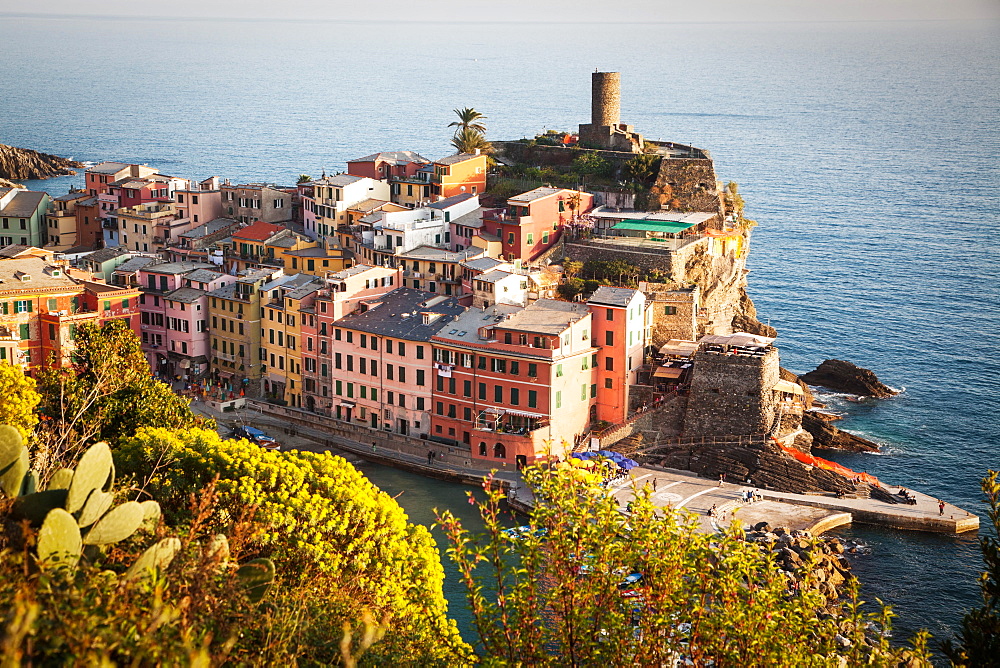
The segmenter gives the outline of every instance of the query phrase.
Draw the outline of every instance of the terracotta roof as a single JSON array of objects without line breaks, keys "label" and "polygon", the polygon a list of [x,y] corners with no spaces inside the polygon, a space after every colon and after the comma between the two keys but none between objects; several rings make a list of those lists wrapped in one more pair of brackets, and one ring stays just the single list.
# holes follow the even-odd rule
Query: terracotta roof
[{"label": "terracotta roof", "polygon": [[272,236],[285,228],[281,226],[262,221],[258,221],[240,230],[231,236],[235,239],[239,239],[259,241],[265,241]]}]

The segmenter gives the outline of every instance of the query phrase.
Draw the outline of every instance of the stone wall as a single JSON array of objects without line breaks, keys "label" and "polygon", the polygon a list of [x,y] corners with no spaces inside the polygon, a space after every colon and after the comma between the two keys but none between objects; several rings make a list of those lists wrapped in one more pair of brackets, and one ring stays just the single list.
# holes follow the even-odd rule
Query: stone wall
[{"label": "stone wall", "polygon": [[717,189],[717,180],[713,160],[706,158],[699,159],[664,157],[661,161],[659,173],[650,194],[649,209],[656,210],[669,208],[682,211],[717,212],[722,218],[725,214],[723,200]]},{"label": "stone wall", "polygon": [[779,379],[779,357],[777,349],[771,348],[764,357],[750,357],[701,352],[695,353],[691,379],[690,399],[684,423],[684,433],[706,437],[770,433],[775,419],[777,404],[773,388]]},{"label": "stone wall", "polygon": [[644,291],[652,321],[649,345],[658,349],[671,339],[696,340],[698,336],[696,318],[700,289],[696,286],[672,289],[670,284],[654,284],[648,283],[639,287]]},{"label": "stone wall", "polygon": [[592,77],[592,107],[591,124],[601,126],[610,126],[620,123],[620,72],[593,72]]}]

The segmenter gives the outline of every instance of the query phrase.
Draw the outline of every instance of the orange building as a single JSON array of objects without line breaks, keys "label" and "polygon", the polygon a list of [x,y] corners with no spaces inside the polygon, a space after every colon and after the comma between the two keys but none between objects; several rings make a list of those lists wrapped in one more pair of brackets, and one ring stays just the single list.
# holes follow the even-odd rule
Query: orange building
[{"label": "orange building", "polygon": [[486,155],[479,153],[460,153],[434,161],[431,179],[431,189],[435,201],[464,193],[475,194],[480,194],[486,191],[486,176],[487,168]]},{"label": "orange building", "polygon": [[593,315],[593,341],[600,349],[596,370],[597,395],[596,418],[615,424],[624,422],[630,411],[630,386],[636,384],[636,374],[643,363],[646,332],[646,305],[644,293],[636,289],[602,286],[596,290],[588,301],[588,305]]}]

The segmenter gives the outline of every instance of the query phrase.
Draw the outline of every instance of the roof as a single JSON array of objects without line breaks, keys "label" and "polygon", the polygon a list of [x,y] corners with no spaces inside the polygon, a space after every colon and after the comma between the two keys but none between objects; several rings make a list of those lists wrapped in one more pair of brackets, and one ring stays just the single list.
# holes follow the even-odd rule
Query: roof
[{"label": "roof", "polygon": [[639,291],[634,289],[608,286],[601,286],[593,293],[588,301],[589,304],[605,305],[619,307],[626,307]]},{"label": "roof", "polygon": [[48,197],[48,194],[44,192],[32,191],[18,189],[16,193],[6,206],[0,207],[0,215],[7,217],[11,217],[28,218],[35,214],[38,210],[44,199]]},{"label": "roof", "polygon": [[611,229],[616,230],[645,231],[659,233],[678,233],[688,229],[698,224],[694,222],[685,223],[681,222],[645,220],[625,220],[614,225]]},{"label": "roof", "polygon": [[143,271],[155,273],[176,275],[177,274],[184,274],[193,270],[206,268],[210,269],[216,266],[208,263],[179,261],[181,262],[169,262],[146,266]]},{"label": "roof", "polygon": [[506,264],[505,262],[491,257],[482,257],[471,260],[462,263],[462,266],[471,269],[479,271],[486,272],[498,266]]},{"label": "roof", "polygon": [[776,391],[801,395],[805,394],[802,388],[798,383],[779,379],[773,388]]},{"label": "roof", "polygon": [[491,283],[495,283],[516,274],[500,270],[492,270],[476,277],[476,281],[482,281]]},{"label": "roof", "polygon": [[699,344],[693,341],[680,339],[671,339],[659,349],[660,355],[668,355],[682,357],[691,357],[697,350]]},{"label": "roof", "polygon": [[559,193],[563,189],[559,188],[544,187],[540,187],[510,198],[508,198],[508,202],[528,203],[533,201]]},{"label": "roof", "polygon": [[188,287],[182,287],[164,295],[164,299],[186,303],[192,303],[196,301],[207,294],[205,291],[199,289]]},{"label": "roof", "polygon": [[458,153],[434,161],[435,164],[446,165],[452,165],[461,163],[470,160],[485,157],[481,154],[467,153]]},{"label": "roof", "polygon": [[454,327],[438,333],[437,338],[458,343],[484,344],[484,340],[479,337],[479,329],[483,327],[499,327],[503,329],[538,334],[559,335],[571,324],[589,315],[589,311],[585,304],[541,299],[524,308],[510,305],[499,304],[483,309],[470,309],[454,321]]},{"label": "roof", "polygon": [[483,224],[482,217],[482,212],[486,209],[481,206],[463,215],[451,220],[451,224],[473,228],[481,228]]},{"label": "roof", "polygon": [[209,235],[234,225],[239,225],[238,221],[228,218],[222,217],[214,219],[178,235],[183,238],[201,238]]},{"label": "roof", "polygon": [[25,251],[34,247],[20,244],[12,244],[0,248],[0,258],[15,258]]},{"label": "roof", "polygon": [[313,280],[298,287],[289,290],[284,296],[288,298],[297,299],[301,299],[310,294],[326,287],[325,281],[324,281],[318,277],[312,277]]},{"label": "roof", "polygon": [[356,211],[360,211],[366,214],[373,212],[390,203],[389,201],[371,198],[369,198],[348,207],[349,210]]},{"label": "roof", "polygon": [[152,257],[133,257],[123,263],[115,268],[114,272],[122,272],[133,273],[147,266],[148,265],[160,261]]},{"label": "roof", "polygon": [[415,152],[406,150],[408,151],[402,151],[380,152],[359,158],[346,161],[349,163],[380,161],[395,164],[395,165],[413,163],[420,163],[429,164],[431,161]]},{"label": "roof", "polygon": [[112,161],[105,161],[107,162],[102,162],[89,168],[85,171],[90,173],[105,174],[113,174],[131,166],[129,163],[116,162]]},{"label": "roof", "polygon": [[286,248],[290,248],[296,245],[300,241],[290,234],[289,236],[284,237],[268,242],[268,245],[277,247]]},{"label": "roof", "polygon": [[204,283],[208,283],[219,278],[224,275],[221,271],[208,269],[197,269],[183,276],[187,280]]},{"label": "roof", "polygon": [[57,197],[51,198],[54,201],[66,202],[70,201],[74,201],[80,199],[84,199],[90,197],[88,193],[84,191],[77,191],[76,192],[72,192]]},{"label": "roof", "polygon": [[345,250],[337,248],[326,249],[321,246],[285,252],[285,255],[297,257],[314,258],[343,258],[345,255]]},{"label": "roof", "polygon": [[231,236],[236,239],[259,241],[265,241],[276,233],[285,229],[284,227],[262,221],[258,221],[236,232]]},{"label": "roof", "polygon": [[443,210],[477,196],[470,193],[461,193],[427,205],[428,208]]},{"label": "roof", "polygon": [[126,247],[113,247],[105,248],[89,253],[79,259],[100,264],[129,253]]},{"label": "roof", "polygon": [[378,268],[370,265],[359,264],[352,267],[341,270],[335,273],[329,274],[328,279],[342,280],[355,275]]},{"label": "roof", "polygon": [[[0,292],[15,291],[36,291],[40,288],[72,288],[78,286],[77,282],[67,276],[63,270],[58,277],[51,275],[51,270],[62,268],[53,266],[44,259],[36,257],[24,257],[24,258],[0,260]],[[26,281],[21,279],[26,276],[31,278]]]},{"label": "roof", "polygon": [[592,210],[587,214],[593,217],[604,219],[655,221],[690,222],[696,224],[706,221],[716,216],[716,213],[708,212],[652,211],[654,212],[637,211],[633,209],[617,209],[601,206]]},{"label": "roof", "polygon": [[712,344],[726,346],[769,346],[775,339],[772,337],[766,337],[743,332],[736,332],[730,335],[705,335],[698,340],[698,344]]},{"label": "roof", "polygon": [[363,177],[346,174],[341,174],[332,176],[312,182],[312,184],[339,187],[345,187],[358,182],[367,177]]},{"label": "roof", "polygon": [[[453,298],[447,298],[428,292],[407,288],[398,288],[370,302],[378,304],[363,313],[356,312],[336,321],[334,326],[347,328],[373,334],[412,341],[427,341],[466,310]],[[441,315],[425,325],[422,313],[435,313]]]},{"label": "roof", "polygon": [[470,248],[459,251],[451,251],[447,249],[430,246],[422,245],[409,251],[396,255],[401,259],[413,259],[446,262],[464,262],[471,258],[481,257],[485,253],[485,249],[479,248]]}]

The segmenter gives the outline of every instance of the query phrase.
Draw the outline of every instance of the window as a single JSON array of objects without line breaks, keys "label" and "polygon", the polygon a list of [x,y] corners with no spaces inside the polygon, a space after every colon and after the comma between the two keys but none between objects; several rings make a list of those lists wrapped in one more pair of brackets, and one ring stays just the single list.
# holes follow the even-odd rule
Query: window
[{"label": "window", "polygon": [[589,368],[589,358],[585,355],[581,360],[581,369],[584,370],[588,370]]},{"label": "window", "polygon": [[508,245],[513,245],[515,241],[515,237],[514,232],[509,232],[508,235]]},{"label": "window", "polygon": [[528,233],[526,237],[526,244],[529,245],[533,245],[534,243],[533,233]]},{"label": "window", "polygon": [[472,417],[472,411],[470,407],[467,406],[463,408],[463,420],[471,423]]},{"label": "window", "polygon": [[485,457],[487,456],[487,446],[485,442],[480,442],[478,447],[480,456]]},{"label": "window", "polygon": [[506,360],[494,358],[491,361],[491,371],[498,373],[506,373]]},{"label": "window", "polygon": [[527,372],[528,377],[537,377],[537,364],[533,363],[529,363],[528,366],[528,374]]},{"label": "window", "polygon": [[387,364],[385,371],[385,376],[387,380],[394,380],[394,366],[391,364]]},{"label": "window", "polygon": [[555,408],[559,409],[562,405],[562,400],[561,391],[557,391],[555,395]]},{"label": "window", "polygon": [[665,306],[664,309],[664,314],[667,315],[675,315],[677,312],[677,308],[673,306]]},{"label": "window", "polygon": [[340,353],[335,353],[335,356],[334,365],[336,369],[341,369],[342,367],[342,354]]},{"label": "window", "polygon": [[606,337],[605,345],[610,346],[614,345],[614,331],[606,331]]},{"label": "window", "polygon": [[582,384],[581,387],[581,400],[584,401],[588,398],[588,395],[587,384]]},{"label": "window", "polygon": [[400,356],[404,356],[406,355],[405,348],[405,343],[403,342],[398,342],[398,355]]},{"label": "window", "polygon": [[605,369],[608,371],[614,371],[614,361],[612,357],[609,356],[605,358]]},{"label": "window", "polygon": [[542,242],[542,243],[547,245],[549,242],[550,233],[547,231],[543,233]]},{"label": "window", "polygon": [[[418,369],[416,372],[416,385],[421,386],[425,386],[425,371],[422,369]],[[400,379],[402,382],[402,377]],[[402,373],[402,367],[401,370]]]},{"label": "window", "polygon": [[416,409],[421,411],[425,409],[425,399],[422,397],[418,397],[416,400]]},{"label": "window", "polygon": [[419,359],[424,359],[424,346],[420,345],[416,346],[416,358]]},{"label": "window", "polygon": [[436,411],[435,409],[436,414],[444,416],[444,406],[443,402],[436,402]]},{"label": "window", "polygon": [[609,308],[607,309],[606,310],[606,320],[611,321],[615,320],[614,319],[614,310],[610,308]]},{"label": "window", "polygon": [[557,364],[556,367],[556,377],[562,377],[563,375],[563,365],[561,364]]},{"label": "window", "polygon": [[591,385],[590,396],[591,398],[595,398],[597,394],[597,384],[593,384]]},{"label": "window", "polygon": [[510,375],[519,375],[519,361],[510,361]]},{"label": "window", "polygon": [[503,403],[503,388],[499,385],[494,385],[494,401],[497,403]]},{"label": "window", "polygon": [[613,387],[613,380],[610,378],[606,378],[604,382],[605,388],[608,389],[612,389]]},{"label": "window", "polygon": [[402,366],[398,366],[398,380],[402,383],[406,383],[406,368]]},{"label": "window", "polygon": [[478,395],[480,400],[486,400],[487,392],[487,387],[485,383],[479,383],[478,391]]},{"label": "window", "polygon": [[519,388],[510,388],[510,399],[509,403],[512,405],[519,405]]}]

